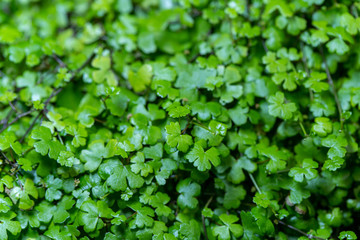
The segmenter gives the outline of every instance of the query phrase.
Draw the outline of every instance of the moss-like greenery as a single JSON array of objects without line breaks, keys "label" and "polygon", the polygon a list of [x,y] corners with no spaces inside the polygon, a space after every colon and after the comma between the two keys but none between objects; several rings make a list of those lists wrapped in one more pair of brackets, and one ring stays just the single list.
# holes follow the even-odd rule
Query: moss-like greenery
[{"label": "moss-like greenery", "polygon": [[0,239],[53,239],[60,240],[83,239],[225,240],[300,239],[356,239],[359,232],[360,189],[359,144],[360,90],[360,2],[345,0],[48,0],[0,0]]}]

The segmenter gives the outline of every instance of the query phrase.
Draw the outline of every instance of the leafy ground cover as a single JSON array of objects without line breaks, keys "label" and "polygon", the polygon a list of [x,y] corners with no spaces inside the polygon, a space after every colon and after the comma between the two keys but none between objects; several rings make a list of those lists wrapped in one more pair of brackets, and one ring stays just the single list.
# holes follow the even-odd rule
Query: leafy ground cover
[{"label": "leafy ground cover", "polygon": [[356,239],[359,229],[360,191],[359,143],[360,91],[360,17],[360,2],[347,0],[129,0],[1,0],[0,8],[0,239],[91,239],[218,240],[241,239],[247,240],[268,239]]}]

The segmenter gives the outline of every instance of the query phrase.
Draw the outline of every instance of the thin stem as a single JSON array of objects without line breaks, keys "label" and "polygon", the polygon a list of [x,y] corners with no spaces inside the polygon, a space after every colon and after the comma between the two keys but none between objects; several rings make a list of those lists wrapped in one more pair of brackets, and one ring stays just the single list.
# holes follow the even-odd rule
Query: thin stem
[{"label": "thin stem", "polygon": [[31,130],[34,126],[36,122],[41,115],[42,112],[39,112],[39,113],[35,118],[25,133],[19,141],[21,143],[22,143],[27,135]]},{"label": "thin stem", "polygon": [[16,112],[18,112],[18,111],[13,103],[10,101],[9,104],[12,109]]},{"label": "thin stem", "polygon": [[[300,40],[300,46],[302,54],[302,61],[306,72],[308,77],[310,77],[310,71],[307,65],[307,58],[304,52],[304,46],[302,42]],[[314,96],[313,92],[309,87],[309,92],[311,102],[312,101],[314,100]]]},{"label": "thin stem", "polygon": [[58,138],[62,145],[63,144],[64,144],[62,139],[59,133],[58,134]]},{"label": "thin stem", "polygon": [[251,180],[253,183],[255,187],[260,194],[262,194],[262,193],[254,178],[252,174],[248,172],[249,175]]},{"label": "thin stem", "polygon": [[92,53],[88,59],[77,69],[75,71],[71,79],[70,80],[71,82],[72,80],[75,76],[77,73],[78,73],[90,63],[95,56],[95,53]]},{"label": "thin stem", "polygon": [[207,208],[210,204],[213,199],[213,196],[211,196],[205,205],[204,208]]},{"label": "thin stem", "polygon": [[[58,95],[63,89],[64,88],[54,88],[50,96],[45,101],[43,110],[39,112],[39,113],[35,118],[25,133],[22,137],[19,142],[22,143],[27,135],[31,130],[34,126],[36,122],[42,114],[46,114],[48,110],[47,109],[48,106],[52,98]],[[33,109],[27,112],[20,114],[9,124],[7,124],[8,120],[5,122],[3,127],[0,131],[0,133],[4,131],[7,127],[19,120],[21,118],[28,115],[34,111]],[[94,52],[79,68],[74,71],[72,76],[69,81],[71,81],[75,78],[76,74],[80,72],[83,68],[87,66],[92,59],[94,58],[95,54]],[[56,55],[52,56],[56,59],[60,66],[64,64]],[[13,107],[11,111],[11,112],[14,111]],[[10,112],[8,116],[11,116]]]},{"label": "thin stem", "polygon": [[324,47],[320,46],[320,51],[323,61],[325,68],[326,74],[328,79],[328,83],[330,86],[333,92],[333,93],[337,107],[341,124],[341,129],[343,129],[343,125],[342,110],[340,102],[338,98],[338,97],[335,86],[334,85],[329,69],[326,61],[324,53],[323,48]]},{"label": "thin stem", "polygon": [[208,238],[205,222],[205,218],[203,214],[202,217],[202,223],[204,234],[206,240],[210,240]]},{"label": "thin stem", "polygon": [[289,169],[283,169],[285,170],[280,170],[276,172],[277,174],[282,173],[288,172],[291,170]]},{"label": "thin stem", "polygon": [[193,120],[192,123],[194,124],[212,133],[212,134],[216,135],[216,133],[214,132],[206,126],[201,123],[198,119],[194,118],[192,119],[196,121],[194,122]]},{"label": "thin stem", "polygon": [[265,163],[269,161],[269,159],[265,159],[267,160],[260,161],[255,163],[257,164],[261,164]]},{"label": "thin stem", "polygon": [[22,153],[22,156],[24,156],[29,152],[35,148],[33,147],[30,148],[26,150],[26,151]]},{"label": "thin stem", "polygon": [[188,121],[186,126],[185,127],[181,132],[181,135],[185,133],[189,126],[191,122],[192,121]]},{"label": "thin stem", "polygon": [[[52,98],[58,95],[63,89],[64,88],[54,88],[54,89],[50,95],[46,100],[44,104],[44,109],[40,112],[39,113],[29,127],[22,138],[21,137],[20,142],[21,144],[24,140],[26,136],[31,130],[34,126],[36,122],[42,113],[46,114],[47,112],[47,107],[49,104]],[[74,71],[72,78],[71,76],[70,81],[72,81],[75,77],[78,72],[79,72],[94,58],[95,54],[93,53],[79,68]]]},{"label": "thin stem", "polygon": [[7,160],[10,164],[11,162],[8,158],[4,153],[4,152],[1,151],[1,153],[5,160]]},{"label": "thin stem", "polygon": [[[202,215],[202,222],[204,233],[205,239],[208,240],[208,238],[205,222],[205,217],[206,216]],[[207,208],[211,202],[213,198],[213,196],[211,196],[205,205],[204,208]]]},{"label": "thin stem", "polygon": [[308,135],[302,123],[302,122],[299,121],[299,124],[302,130],[305,137],[308,136]]},{"label": "thin stem", "polygon": [[291,229],[309,238],[309,239],[313,239],[326,240],[324,239],[316,236],[310,235],[312,234],[307,234],[307,233],[291,225],[287,224],[284,222],[280,220],[278,220],[278,223],[287,227],[290,229]]},{"label": "thin stem", "polygon": [[0,121],[0,124],[4,124],[5,125],[8,121],[14,112],[13,108],[12,110],[11,108],[10,110],[5,118]]},{"label": "thin stem", "polygon": [[108,109],[106,102],[106,100],[111,96],[109,95],[108,95],[104,98],[101,97],[101,101],[102,101],[106,110]]},{"label": "thin stem", "polygon": [[2,132],[11,125],[18,121],[21,118],[26,116],[30,114],[35,110],[33,109],[32,109],[28,111],[20,114],[15,117],[17,118],[13,119],[10,123],[5,123],[3,127],[0,131],[0,133]]},{"label": "thin stem", "polygon": [[67,65],[55,54],[52,55],[53,57],[57,62],[60,66],[62,68],[67,68]]},{"label": "thin stem", "polygon": [[131,218],[138,213],[136,212],[135,212],[132,214],[128,217],[127,216],[127,220]]},{"label": "thin stem", "polygon": [[267,54],[268,50],[268,49],[264,40],[262,39],[261,41],[264,49]]}]

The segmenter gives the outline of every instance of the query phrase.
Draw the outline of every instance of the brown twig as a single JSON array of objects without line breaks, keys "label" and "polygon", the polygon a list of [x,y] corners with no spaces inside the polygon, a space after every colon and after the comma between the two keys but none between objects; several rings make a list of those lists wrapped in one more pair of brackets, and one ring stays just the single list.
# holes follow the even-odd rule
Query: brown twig
[{"label": "brown twig", "polygon": [[9,104],[12,109],[16,112],[18,112],[18,111],[13,102],[10,101]]},{"label": "brown twig", "polygon": [[127,220],[131,218],[138,213],[136,212],[135,212],[132,214],[128,217],[127,216]]},{"label": "brown twig", "polygon": [[291,229],[309,238],[310,239],[314,239],[325,240],[325,239],[315,236],[311,234],[307,234],[307,233],[291,225],[287,224],[284,222],[280,220],[278,220],[278,223],[287,227],[290,229]]},{"label": "brown twig", "polygon": [[14,112],[13,108],[12,110],[11,108],[10,110],[5,118],[0,121],[0,124],[6,124],[9,120],[11,116]]},{"label": "brown twig", "polygon": [[55,54],[52,55],[53,57],[57,62],[60,66],[62,68],[68,68],[66,64]]},{"label": "brown twig", "polygon": [[[39,113],[33,121],[32,123],[27,130],[24,135],[20,140],[20,143],[22,143],[26,136],[31,130],[34,126],[40,115],[45,114],[48,112],[47,107],[53,97],[57,96],[63,89],[63,87],[59,87],[61,88],[55,88],[51,94],[47,99],[44,104],[44,106],[43,110],[39,112]],[[85,67],[89,64],[90,61],[94,58],[95,54],[93,53],[79,68],[74,71],[72,77],[70,78],[70,82],[74,79],[77,74],[78,73]]]},{"label": "brown twig", "polygon": [[183,130],[181,131],[181,135],[185,133],[189,126],[191,122],[192,121],[188,120],[187,124]]},{"label": "brown twig", "polygon": [[70,80],[71,82],[72,80],[75,76],[78,73],[90,63],[95,56],[95,53],[92,53],[90,56],[79,68],[74,71],[73,75]]},{"label": "brown twig", "polygon": [[5,160],[9,162],[10,164],[11,162],[8,158],[4,153],[4,152],[1,151],[1,153]]},{"label": "brown twig", "polygon": [[21,143],[23,142],[26,136],[31,130],[34,126],[36,122],[42,113],[43,112],[39,112],[38,114],[33,121],[25,133],[19,141]]},{"label": "brown twig", "polygon": [[23,117],[24,117],[30,114],[35,110],[33,109],[32,109],[28,111],[17,115],[15,119],[13,119],[10,123],[6,122],[3,127],[0,131],[0,133],[2,132],[11,125],[13,124]]},{"label": "brown twig", "polygon": [[328,83],[330,86],[332,90],[334,96],[338,111],[341,124],[341,129],[343,129],[343,125],[342,110],[340,102],[337,94],[336,89],[329,70],[325,57],[324,53],[323,48],[324,47],[320,46],[320,51],[323,61],[325,68],[326,74],[328,79]]}]

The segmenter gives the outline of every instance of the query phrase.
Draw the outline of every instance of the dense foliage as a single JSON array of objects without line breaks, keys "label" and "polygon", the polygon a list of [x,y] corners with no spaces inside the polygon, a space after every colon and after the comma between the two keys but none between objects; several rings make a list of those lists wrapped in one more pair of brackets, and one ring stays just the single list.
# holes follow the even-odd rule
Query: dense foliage
[{"label": "dense foliage", "polygon": [[355,234],[360,232],[360,172],[358,151],[360,106],[360,17],[360,2],[344,0],[67,0],[0,0],[0,240],[11,239],[145,239],[163,240],[232,239],[258,240],[263,239],[357,239]]}]

